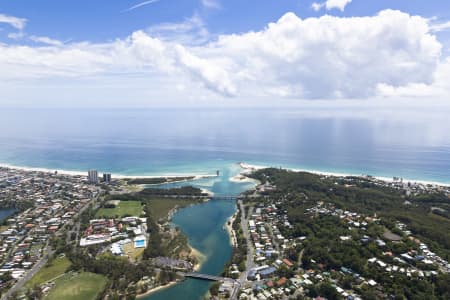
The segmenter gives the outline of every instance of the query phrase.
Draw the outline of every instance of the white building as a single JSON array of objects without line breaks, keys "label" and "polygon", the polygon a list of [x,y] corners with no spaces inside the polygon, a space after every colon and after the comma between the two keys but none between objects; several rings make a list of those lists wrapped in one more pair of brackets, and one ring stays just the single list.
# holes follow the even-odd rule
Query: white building
[{"label": "white building", "polygon": [[89,170],[88,173],[88,180],[90,183],[97,184],[99,181],[98,177],[98,173],[97,170]]}]

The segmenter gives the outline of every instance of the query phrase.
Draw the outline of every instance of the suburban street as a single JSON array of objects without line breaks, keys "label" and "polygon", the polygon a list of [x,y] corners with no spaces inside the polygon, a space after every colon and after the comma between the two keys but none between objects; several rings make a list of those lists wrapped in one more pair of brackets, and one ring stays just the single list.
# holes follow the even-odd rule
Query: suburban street
[{"label": "suburban street", "polygon": [[47,245],[43,253],[44,253],[42,258],[26,273],[24,277],[20,278],[13,287],[6,292],[1,298],[1,300],[11,299],[10,298],[13,294],[21,289],[27,281],[33,277],[43,266],[47,263],[48,259],[53,253],[49,245]]}]

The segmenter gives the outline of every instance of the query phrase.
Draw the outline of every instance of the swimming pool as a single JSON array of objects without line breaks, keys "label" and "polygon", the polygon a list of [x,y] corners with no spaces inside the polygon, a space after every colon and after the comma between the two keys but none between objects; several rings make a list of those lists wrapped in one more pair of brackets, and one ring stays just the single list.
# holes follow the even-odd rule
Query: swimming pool
[{"label": "swimming pool", "polygon": [[135,248],[141,248],[145,247],[145,240],[135,240]]}]

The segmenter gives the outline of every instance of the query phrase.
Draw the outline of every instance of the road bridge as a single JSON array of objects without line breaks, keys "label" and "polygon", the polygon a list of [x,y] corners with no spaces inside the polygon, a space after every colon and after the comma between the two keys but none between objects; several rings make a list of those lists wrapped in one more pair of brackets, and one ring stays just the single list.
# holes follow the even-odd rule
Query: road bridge
[{"label": "road bridge", "polygon": [[226,277],[223,277],[206,274],[199,273],[193,272],[189,272],[191,273],[183,273],[184,277],[206,280],[211,281],[235,281],[234,279]]},{"label": "road bridge", "polygon": [[213,199],[220,200],[233,200],[233,201],[237,200],[241,198],[241,196],[229,195],[221,195],[219,196],[214,196],[210,197]]}]

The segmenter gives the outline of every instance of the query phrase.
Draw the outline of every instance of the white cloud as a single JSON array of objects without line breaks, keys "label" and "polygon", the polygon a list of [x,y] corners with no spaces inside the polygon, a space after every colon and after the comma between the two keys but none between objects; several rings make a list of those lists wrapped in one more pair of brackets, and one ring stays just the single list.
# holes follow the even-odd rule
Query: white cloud
[{"label": "white cloud", "polygon": [[225,69],[221,67],[221,63],[219,59],[214,60],[201,58],[193,54],[180,45],[176,46],[176,57],[181,66],[183,66],[185,71],[198,78],[210,89],[227,96],[232,96],[236,95],[236,88],[230,77],[232,76]]},{"label": "white cloud", "polygon": [[37,43],[40,43],[55,46],[61,46],[64,44],[61,41],[44,36],[30,36],[29,39]]},{"label": "white cloud", "polygon": [[346,98],[369,97],[375,94],[379,83],[401,86],[411,83],[429,83],[439,62],[441,45],[429,31],[429,27],[426,19],[387,9],[372,17],[344,18],[325,16],[303,20],[291,13],[286,14],[278,22],[270,24],[265,30],[238,35],[221,36],[217,43],[210,45],[218,54],[226,52],[235,64],[230,73],[234,75],[235,82],[243,82],[242,91],[253,84],[254,90],[301,98]]},{"label": "white cloud", "polygon": [[446,21],[448,22],[438,23],[431,24],[430,29],[430,30],[434,32],[438,32],[445,31],[450,29],[450,21]]},{"label": "white cloud", "polygon": [[186,19],[182,22],[176,23],[163,23],[149,27],[146,31],[148,34],[159,39],[170,42],[176,42],[181,44],[190,45],[195,45],[202,44],[210,40],[211,36],[206,27],[202,18],[197,14],[195,14],[191,17]]},{"label": "white cloud", "polygon": [[313,2],[311,6],[314,11],[318,11],[322,9],[325,5],[325,3],[321,3]]},{"label": "white cloud", "polygon": [[439,64],[436,71],[433,75],[433,80],[429,83],[412,83],[402,86],[398,86],[386,84],[379,84],[377,88],[379,96],[388,97],[392,98],[393,97],[397,98],[401,97],[406,98],[447,98],[450,94],[450,84],[448,80],[450,77],[450,58],[448,58]]},{"label": "white cloud", "polygon": [[160,1],[161,0],[147,0],[149,1],[144,1],[132,6],[125,10],[126,11],[131,11],[144,6],[148,5],[153,4]]},{"label": "white cloud", "polygon": [[345,7],[353,1],[351,0],[327,0],[325,4],[327,10],[336,9],[340,9],[338,10],[344,11]]},{"label": "white cloud", "polygon": [[26,19],[7,15],[3,14],[0,14],[0,23],[4,23],[8,24],[13,27],[19,30],[23,30],[25,28],[27,21]]},{"label": "white cloud", "polygon": [[25,35],[23,31],[18,31],[20,32],[12,32],[7,34],[7,37],[14,40],[19,40],[25,37]]},{"label": "white cloud", "polygon": [[[212,91],[216,94],[241,98],[256,98],[277,99],[281,97],[305,99],[368,98],[381,95],[386,96],[398,94],[402,89],[423,88],[445,90],[443,64],[441,60],[441,45],[430,31],[429,20],[397,11],[385,10],[374,16],[349,18],[326,16],[315,18],[301,19],[292,13],[287,13],[275,23],[271,23],[261,31],[224,35],[208,43],[192,44],[180,38],[164,38],[156,33],[173,32],[178,33],[189,32],[199,20],[184,24],[164,24],[147,32],[141,31],[134,32],[127,38],[105,43],[76,43],[58,44],[49,39],[45,46],[29,46],[0,44],[0,79],[25,81],[46,78],[82,78],[86,76],[113,76],[119,74],[124,81],[131,75],[153,81],[157,78],[169,78],[174,87],[180,86],[196,95],[203,91]],[[171,94],[178,89],[172,87]]]},{"label": "white cloud", "polygon": [[201,1],[203,6],[207,8],[211,8],[216,9],[221,8],[221,4],[220,4],[219,0],[203,0]]},{"label": "white cloud", "polygon": [[314,11],[318,11],[322,9],[324,7],[328,10],[334,9],[338,9],[342,11],[344,11],[346,6],[352,2],[352,0],[326,0],[328,1],[322,3],[314,2],[311,6]]}]

